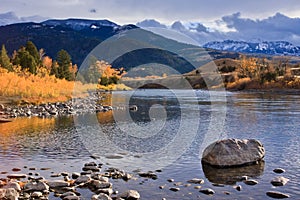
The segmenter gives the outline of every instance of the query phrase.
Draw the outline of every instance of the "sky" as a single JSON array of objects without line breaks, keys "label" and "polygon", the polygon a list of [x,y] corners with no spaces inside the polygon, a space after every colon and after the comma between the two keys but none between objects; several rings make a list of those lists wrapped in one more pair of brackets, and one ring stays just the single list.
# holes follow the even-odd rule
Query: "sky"
[{"label": "sky", "polygon": [[[180,31],[196,39],[201,43],[214,40],[232,39],[237,40],[284,40],[300,46],[300,0],[254,0],[250,1],[232,0],[49,0],[45,1],[29,0],[0,0],[0,23],[1,21],[1,13],[5,13],[12,12],[16,20],[20,19],[24,21],[29,20],[35,21],[50,18],[62,19],[71,18],[107,19],[120,25],[129,24],[137,24],[145,27],[150,25],[171,27]],[[148,21],[141,23],[144,19],[154,19],[157,21]],[[189,27],[186,29],[187,23]]]},{"label": "sky", "polygon": [[0,0],[0,13],[13,12],[19,17],[24,17],[36,15],[53,18],[82,18],[103,19],[105,18],[120,24],[136,23],[145,19],[155,19],[165,24],[169,24],[175,21],[198,21],[208,23],[220,19],[224,16],[239,12],[246,18],[257,19],[262,19],[274,15],[278,12],[290,17],[300,17],[300,4],[299,0],[254,0],[250,1],[232,0],[46,0],[48,1],[40,0]]}]

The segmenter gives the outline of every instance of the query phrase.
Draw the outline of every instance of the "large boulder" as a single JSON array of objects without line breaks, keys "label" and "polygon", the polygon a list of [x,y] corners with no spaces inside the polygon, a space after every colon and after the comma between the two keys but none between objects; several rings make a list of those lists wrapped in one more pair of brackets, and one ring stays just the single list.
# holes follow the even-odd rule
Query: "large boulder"
[{"label": "large boulder", "polygon": [[247,165],[256,163],[259,161],[263,160],[265,154],[265,150],[261,142],[257,140],[253,139],[223,139],[225,140],[220,140],[213,143],[208,146],[204,151],[202,157],[202,162],[213,166],[220,167],[233,167]]}]

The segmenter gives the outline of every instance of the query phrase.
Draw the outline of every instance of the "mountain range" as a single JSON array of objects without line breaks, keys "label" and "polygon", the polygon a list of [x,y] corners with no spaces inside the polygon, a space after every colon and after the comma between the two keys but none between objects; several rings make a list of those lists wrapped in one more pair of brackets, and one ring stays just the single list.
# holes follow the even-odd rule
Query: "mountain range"
[{"label": "mountain range", "polygon": [[[128,30],[138,29],[138,26],[144,27],[151,26],[167,29],[175,30],[183,33],[187,28],[180,22],[173,23],[171,27],[167,27],[154,20],[150,20],[139,23],[136,26],[131,24],[122,26],[108,20],[67,19],[63,20],[50,19],[39,23],[32,22],[18,23],[0,26],[0,44],[4,44],[10,55],[15,50],[26,43],[29,39],[39,48],[43,48],[50,57],[55,58],[58,51],[64,49],[68,51],[72,58],[73,63],[80,65],[88,54],[100,43],[110,37],[120,33],[124,33]],[[234,58],[239,56],[239,53],[244,53],[270,55],[277,55],[300,56],[300,47],[292,45],[291,43],[284,41],[276,41],[252,42],[229,40],[222,41],[211,41],[202,45],[213,58],[232,57]],[[181,43],[141,29],[144,35],[143,39],[145,43],[149,42],[156,45],[167,49],[170,47],[177,49],[184,49],[193,48],[196,46]],[[118,59],[116,63],[120,66],[129,67],[124,64],[136,66],[140,62],[134,61],[138,58],[131,54],[131,59],[129,62],[127,58]],[[190,29],[196,30],[200,32],[204,32],[209,33],[204,26],[199,24],[190,24]],[[171,54],[164,52],[154,51],[154,55],[160,55],[165,59],[170,60]],[[149,49],[142,52],[136,52],[137,55],[146,59],[145,55],[151,53]],[[176,60],[169,61],[174,64],[182,61]],[[183,73],[187,72],[188,68],[186,68]]]}]

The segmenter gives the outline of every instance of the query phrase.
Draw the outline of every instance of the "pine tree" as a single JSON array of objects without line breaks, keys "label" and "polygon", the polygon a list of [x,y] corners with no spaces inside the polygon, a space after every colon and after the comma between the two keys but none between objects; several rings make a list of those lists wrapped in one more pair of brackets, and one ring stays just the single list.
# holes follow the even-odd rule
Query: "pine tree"
[{"label": "pine tree", "polygon": [[22,69],[29,69],[27,70],[33,74],[36,74],[37,66],[37,64],[33,56],[27,51],[25,47],[21,47],[18,51],[16,56],[15,57],[13,61],[14,64],[19,65],[20,65]]},{"label": "pine tree", "polygon": [[64,78],[69,81],[72,80],[72,73],[70,71],[70,66],[72,65],[71,61],[71,57],[68,53],[68,52],[62,49],[57,54],[57,62],[59,66],[58,71],[58,78],[62,79]]},{"label": "pine tree", "polygon": [[12,71],[12,62],[11,64],[10,59],[8,55],[7,56],[7,52],[5,46],[6,45],[2,45],[2,47],[0,55],[0,66],[10,71]]},{"label": "pine tree", "polygon": [[29,41],[26,44],[25,48],[34,59],[37,65],[41,64],[41,61],[39,52],[37,48],[33,42]]}]

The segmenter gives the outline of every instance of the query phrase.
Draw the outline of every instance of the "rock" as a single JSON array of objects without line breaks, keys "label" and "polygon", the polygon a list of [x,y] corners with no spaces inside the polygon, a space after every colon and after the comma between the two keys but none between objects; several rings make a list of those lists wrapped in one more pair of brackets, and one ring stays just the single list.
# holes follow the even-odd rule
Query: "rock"
[{"label": "rock", "polygon": [[24,185],[24,189],[27,193],[28,190],[28,192],[33,191],[42,191],[49,190],[49,186],[46,183],[42,182],[29,182]]},{"label": "rock", "polygon": [[59,197],[63,198],[69,196],[75,196],[77,195],[73,192],[69,192],[71,191],[67,192],[66,192],[60,195],[62,196]]},{"label": "rock", "polygon": [[272,181],[271,179],[271,184],[274,186],[282,186],[286,185],[289,180],[290,179],[288,179],[284,177],[280,176],[281,177],[275,177]]},{"label": "rock", "polygon": [[19,179],[26,178],[27,175],[25,174],[11,174],[7,175],[7,178],[14,179]]},{"label": "rock", "polygon": [[140,199],[140,194],[135,190],[128,190],[124,192],[120,195],[118,196],[121,198],[123,198],[127,200],[136,200]]},{"label": "rock", "polygon": [[202,179],[197,178],[193,178],[193,179],[187,181],[188,183],[199,184],[203,184],[204,182],[204,180]]},{"label": "rock", "polygon": [[85,166],[81,169],[84,171],[100,172],[100,169],[96,166]]},{"label": "rock", "polygon": [[8,184],[3,187],[5,189],[12,188],[16,190],[17,191],[21,191],[21,189],[20,185],[16,182],[8,182],[10,183],[6,183]]},{"label": "rock", "polygon": [[0,189],[0,199],[5,199],[5,197],[6,189],[2,189],[4,188]]},{"label": "rock", "polygon": [[252,179],[248,179],[243,181],[246,185],[254,185],[258,184],[258,181]]},{"label": "rock", "polygon": [[209,188],[205,188],[207,189],[203,189],[198,192],[200,192],[207,195],[212,195],[216,192],[215,191]]},{"label": "rock", "polygon": [[98,165],[94,162],[88,162],[90,163],[85,163],[84,165],[85,167],[90,166],[96,166]]},{"label": "rock", "polygon": [[281,168],[277,168],[272,171],[279,174],[281,173],[284,173],[285,171],[285,170]]},{"label": "rock", "polygon": [[65,177],[65,176],[69,176],[69,173],[67,172],[61,172],[60,174]]},{"label": "rock", "polygon": [[201,189],[203,187],[198,185],[193,187],[195,188],[193,189]]},{"label": "rock", "polygon": [[102,194],[100,193],[107,194],[108,196],[112,195],[113,191],[111,188],[105,188],[103,189],[99,189],[94,193],[98,194]]},{"label": "rock", "polygon": [[36,199],[34,198],[39,198],[43,196],[42,192],[35,191],[35,193],[34,191],[31,195],[31,198]]},{"label": "rock", "polygon": [[92,180],[91,179],[89,176],[85,175],[82,175],[76,179],[75,182],[76,184],[87,183]]},{"label": "rock", "polygon": [[62,199],[64,200],[80,200],[80,197],[76,196],[67,196]]},{"label": "rock", "polygon": [[275,191],[270,191],[266,192],[266,195],[270,197],[278,199],[289,198],[290,196],[290,195],[283,193]]},{"label": "rock", "polygon": [[159,189],[164,189],[165,187],[165,185],[161,185],[160,187],[159,185]]},{"label": "rock", "polygon": [[176,187],[171,187],[170,190],[175,192],[180,191],[180,188]]},{"label": "rock", "polygon": [[5,190],[5,198],[3,199],[14,200],[18,200],[19,194],[14,188],[9,188]]},{"label": "rock", "polygon": [[232,187],[234,188],[238,191],[241,191],[242,190],[242,186],[241,185],[237,185]]},{"label": "rock", "polygon": [[90,186],[91,186],[95,189],[99,189],[112,188],[112,184],[108,182],[104,182],[97,180],[93,180],[90,182]]},{"label": "rock", "polygon": [[13,168],[12,171],[17,172],[22,170],[19,168]]},{"label": "rock", "polygon": [[138,174],[140,175],[139,176],[153,179],[154,180],[155,180],[157,179],[157,175],[155,173],[151,172],[142,172]]},{"label": "rock", "polygon": [[204,151],[202,157],[202,162],[215,166],[220,167],[226,167],[241,166],[256,163],[264,158],[265,154],[265,150],[262,144],[258,140],[252,139],[242,139],[244,140],[236,139],[223,139],[225,140],[220,140],[213,143],[208,146]]},{"label": "rock", "polygon": [[80,177],[80,173],[73,172],[71,177],[73,178],[71,179],[78,179],[76,178]]},{"label": "rock", "polygon": [[47,184],[48,184],[50,188],[67,187],[71,186],[69,185],[71,184],[62,180],[55,180],[53,181],[48,181]]},{"label": "rock", "polygon": [[112,198],[105,194],[102,193],[98,195],[93,195],[91,199],[94,200],[112,200]]},{"label": "rock", "polygon": [[[125,173],[122,177],[123,180],[127,181],[131,179],[132,179],[133,175],[129,174],[130,173]],[[156,177],[157,179],[157,176]]]},{"label": "rock", "polygon": [[97,194],[101,194],[101,193],[109,195],[109,196],[113,194],[113,192],[112,188],[106,188],[102,189],[98,189],[97,191],[94,192]]},{"label": "rock", "polygon": [[174,182],[174,179],[169,179],[166,181],[170,182]]}]

